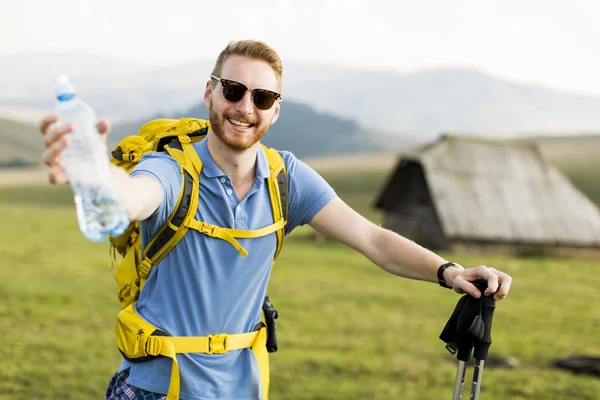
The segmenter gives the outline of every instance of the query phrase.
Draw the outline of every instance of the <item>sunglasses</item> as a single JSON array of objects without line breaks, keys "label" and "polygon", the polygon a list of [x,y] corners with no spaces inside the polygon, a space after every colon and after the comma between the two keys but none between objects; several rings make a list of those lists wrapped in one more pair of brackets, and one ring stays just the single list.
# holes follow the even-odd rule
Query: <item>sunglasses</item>
[{"label": "sunglasses", "polygon": [[[235,81],[224,79],[211,75],[211,77],[221,83],[223,90],[223,95],[226,100],[234,103],[240,101],[249,89],[241,83]],[[251,92],[251,97],[254,104],[259,110],[269,110],[277,100],[281,98],[280,94],[276,92],[264,89],[253,89]]]}]

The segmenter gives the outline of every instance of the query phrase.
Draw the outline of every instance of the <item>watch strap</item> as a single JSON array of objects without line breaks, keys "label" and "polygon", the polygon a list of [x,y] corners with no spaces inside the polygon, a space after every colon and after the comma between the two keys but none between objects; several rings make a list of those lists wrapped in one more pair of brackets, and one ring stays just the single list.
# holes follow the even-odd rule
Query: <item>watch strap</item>
[{"label": "watch strap", "polygon": [[437,272],[438,282],[441,287],[452,289],[452,287],[446,284],[443,274],[446,269],[450,267],[459,268],[457,269],[462,270],[464,269],[457,264],[453,262],[449,262],[444,264],[443,264],[439,267]]}]

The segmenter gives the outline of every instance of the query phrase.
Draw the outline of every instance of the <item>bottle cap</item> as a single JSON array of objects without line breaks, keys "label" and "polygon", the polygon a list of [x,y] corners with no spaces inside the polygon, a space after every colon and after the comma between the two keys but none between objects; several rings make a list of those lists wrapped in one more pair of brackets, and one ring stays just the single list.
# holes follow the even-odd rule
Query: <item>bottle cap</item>
[{"label": "bottle cap", "polygon": [[75,95],[75,89],[66,76],[63,75],[58,78],[56,88],[56,93],[58,101],[64,101],[72,99]]}]

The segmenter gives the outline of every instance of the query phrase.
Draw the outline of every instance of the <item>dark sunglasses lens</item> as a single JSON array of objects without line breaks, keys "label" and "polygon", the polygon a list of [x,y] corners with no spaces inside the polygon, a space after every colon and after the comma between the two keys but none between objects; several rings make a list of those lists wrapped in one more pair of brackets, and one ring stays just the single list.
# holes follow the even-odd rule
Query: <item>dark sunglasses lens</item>
[{"label": "dark sunglasses lens", "polygon": [[237,83],[231,82],[223,83],[223,95],[228,101],[232,102],[236,102],[240,101],[243,97],[246,89],[243,85]]},{"label": "dark sunglasses lens", "polygon": [[262,90],[255,90],[253,93],[253,101],[256,107],[262,110],[267,110],[271,108],[276,100],[276,95],[270,92]]}]

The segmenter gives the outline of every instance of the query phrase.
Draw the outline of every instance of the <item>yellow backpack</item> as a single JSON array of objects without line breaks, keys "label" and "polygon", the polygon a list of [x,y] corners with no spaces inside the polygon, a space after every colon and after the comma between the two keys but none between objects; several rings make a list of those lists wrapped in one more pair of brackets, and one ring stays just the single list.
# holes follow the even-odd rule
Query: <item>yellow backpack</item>
[{"label": "yellow backpack", "polygon": [[[117,346],[125,358],[133,362],[143,362],[158,356],[164,356],[173,359],[171,381],[167,398],[171,400],[178,399],[180,381],[176,353],[200,352],[208,354],[221,354],[234,350],[251,347],[260,367],[264,400],[268,399],[269,376],[268,353],[277,350],[274,328],[277,314],[267,297],[263,306],[263,315],[256,331],[248,333],[221,333],[200,337],[173,337],[153,326],[139,316],[135,310],[134,305],[152,267],[158,264],[165,256],[179,242],[189,229],[194,229],[206,235],[226,240],[244,256],[248,253],[235,238],[254,238],[276,233],[277,245],[274,260],[278,257],[282,247],[288,210],[288,191],[285,166],[281,154],[276,150],[263,146],[270,168],[270,176],[267,178],[274,223],[258,230],[239,230],[215,226],[194,219],[198,205],[200,173],[203,165],[192,144],[205,138],[210,126],[207,120],[184,118],[179,120],[161,119],[151,121],[142,126],[137,136],[125,137],[112,152],[112,163],[131,172],[145,154],[154,151],[165,151],[178,162],[182,176],[182,187],[174,210],[146,247],[142,248],[139,222],[133,221],[122,235],[111,239],[111,246],[123,257],[115,271],[119,300],[123,309],[117,316]],[[271,337],[267,339],[267,331]]]}]

